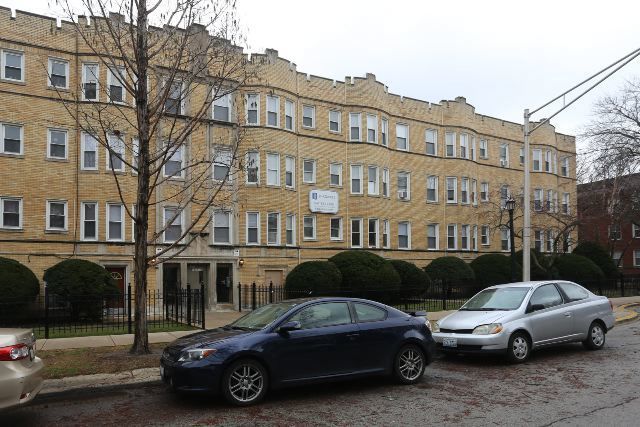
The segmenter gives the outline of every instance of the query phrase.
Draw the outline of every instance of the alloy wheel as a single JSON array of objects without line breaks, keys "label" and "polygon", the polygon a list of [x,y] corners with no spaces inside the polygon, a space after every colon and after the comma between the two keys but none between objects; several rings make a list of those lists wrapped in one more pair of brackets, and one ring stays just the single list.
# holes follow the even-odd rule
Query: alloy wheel
[{"label": "alloy wheel", "polygon": [[409,381],[413,381],[421,375],[424,363],[422,355],[414,349],[410,348],[403,352],[400,356],[398,369],[400,374],[405,380]]},{"label": "alloy wheel", "polygon": [[239,402],[248,403],[256,399],[261,393],[264,387],[264,378],[262,372],[254,366],[249,364],[240,364],[230,373],[228,384],[230,394]]},{"label": "alloy wheel", "polygon": [[604,332],[601,326],[597,324],[593,324],[592,326],[591,333],[591,339],[595,347],[600,347],[603,345],[604,341]]},{"label": "alloy wheel", "polygon": [[512,351],[515,358],[519,360],[522,360],[526,358],[528,354],[528,343],[526,339],[522,336],[518,336],[513,340],[512,347]]}]

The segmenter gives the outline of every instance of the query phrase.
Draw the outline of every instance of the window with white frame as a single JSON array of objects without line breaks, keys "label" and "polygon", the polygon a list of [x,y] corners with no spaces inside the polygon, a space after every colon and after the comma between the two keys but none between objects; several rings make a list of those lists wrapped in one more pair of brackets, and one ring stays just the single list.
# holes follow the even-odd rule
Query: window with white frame
[{"label": "window with white frame", "polygon": [[260,95],[255,93],[251,93],[246,95],[246,125],[259,125],[260,123],[259,119],[260,115]]},{"label": "window with white frame", "polygon": [[329,167],[330,171],[330,186],[335,186],[339,187],[342,186],[342,164],[338,163],[331,163]]},{"label": "window with white frame", "polygon": [[612,240],[621,240],[621,228],[619,224],[610,224],[608,228],[609,239]]},{"label": "window with white frame", "polygon": [[634,250],[633,255],[633,259],[634,267],[640,267],[640,250]]},{"label": "window with white frame", "polygon": [[125,170],[125,165],[124,161],[125,155],[125,144],[122,138],[118,136],[112,134],[107,136],[107,169],[122,172]]},{"label": "window with white frame", "polygon": [[485,139],[480,139],[479,144],[479,154],[481,159],[488,159],[488,141]]},{"label": "window with white frame", "polygon": [[[166,144],[168,152],[170,155],[163,168],[163,173],[165,177],[183,177],[184,173],[184,164],[183,147],[180,143],[172,147],[172,142],[168,141]],[[214,167],[214,178],[215,176],[215,165]]]},{"label": "window with white frame", "polygon": [[473,179],[472,178],[471,185],[471,201],[474,206],[477,206],[478,202],[477,197],[477,180]]},{"label": "window with white frame", "polygon": [[480,200],[483,202],[488,202],[489,200],[489,183],[487,182],[481,182],[480,187]]},{"label": "window with white frame", "polygon": [[246,241],[247,245],[256,245],[260,244],[260,212],[246,212]]},{"label": "window with white frame", "polygon": [[509,167],[509,145],[506,143],[504,143],[500,145],[500,151],[499,149],[500,157],[499,155],[500,165],[502,167]]},{"label": "window with white frame", "polygon": [[464,133],[460,133],[460,141],[459,156],[460,158],[469,159],[469,139],[468,134]]},{"label": "window with white frame", "polygon": [[84,63],[82,70],[82,92],[83,100],[90,101],[98,101],[100,88],[99,83],[99,65],[96,63]]},{"label": "window with white frame", "polygon": [[384,219],[382,222],[382,228],[381,232],[382,236],[382,247],[385,248],[389,248],[390,246],[390,223],[388,219]]},{"label": "window with white frame", "polygon": [[136,216],[137,208],[136,204],[133,204],[131,208],[132,220],[131,225],[132,223],[131,236],[131,241],[135,241],[136,231],[136,222],[135,218]]},{"label": "window with white frame", "polygon": [[246,153],[246,184],[259,184],[260,168],[260,161],[259,152],[255,151],[251,151]]},{"label": "window with white frame", "polygon": [[295,103],[292,101],[287,99],[285,102],[285,129],[293,131],[295,130]]},{"label": "window with white frame", "polygon": [[295,188],[295,158],[290,156],[285,156],[285,187],[290,188]]},{"label": "window with white frame", "polygon": [[534,248],[539,252],[544,252],[543,231],[541,230],[534,230]]},{"label": "window with white frame", "polygon": [[406,221],[402,221],[398,223],[398,249],[411,249],[411,226],[410,222]]},{"label": "window with white frame", "polygon": [[315,215],[308,215],[303,217],[303,240],[316,240],[316,219]]},{"label": "window with white frame", "polygon": [[315,106],[305,105],[303,105],[303,121],[302,126],[305,128],[315,128]]},{"label": "window with white frame", "polygon": [[411,192],[410,173],[408,172],[398,172],[397,177],[398,198],[401,200],[410,200],[411,196]]},{"label": "window with white frame", "polygon": [[231,244],[231,212],[227,211],[214,211],[213,228],[213,244]]},{"label": "window with white frame", "polygon": [[132,148],[131,152],[132,160],[132,173],[137,174],[139,162],[139,139],[135,138],[133,139],[132,140]]},{"label": "window with white frame", "polygon": [[558,170],[557,169],[557,153],[555,152],[553,152],[552,159],[552,170],[554,174],[557,174]]},{"label": "window with white frame", "polygon": [[351,165],[351,176],[350,174],[351,182],[351,194],[363,194],[362,183],[362,165]]},{"label": "window with white frame", "polygon": [[437,156],[437,130],[433,129],[427,129],[425,132],[426,154],[428,155]]},{"label": "window with white frame", "polygon": [[382,118],[381,124],[382,129],[381,130],[381,145],[386,146],[388,146],[389,125],[388,119],[384,118]]},{"label": "window with white frame", "polygon": [[125,72],[123,67],[115,67],[117,68],[108,67],[107,72],[107,84],[109,101],[117,103],[124,103],[125,101],[124,75]]},{"label": "window with white frame", "polygon": [[450,250],[456,250],[457,248],[457,224],[448,224],[447,227],[447,249]]},{"label": "window with white frame", "polygon": [[427,224],[427,250],[439,250],[439,224],[431,223],[433,224]]},{"label": "window with white frame", "polygon": [[524,148],[520,148],[519,151],[519,161],[520,165],[523,165],[524,163],[524,157],[525,151],[524,153]]},{"label": "window with white frame", "polygon": [[18,229],[22,228],[22,198],[4,197],[0,197],[0,228],[9,229]]},{"label": "window with white frame", "polygon": [[377,248],[379,243],[378,242],[378,232],[379,220],[371,217],[368,221],[368,248]]},{"label": "window with white frame", "polygon": [[508,227],[502,227],[500,228],[501,240],[501,250],[504,251],[510,251],[510,232]]},{"label": "window with white frame", "polygon": [[546,203],[545,205],[548,212],[554,212],[555,207],[553,203],[554,199],[554,191],[552,190],[547,190],[547,194]]},{"label": "window with white frame", "polygon": [[330,240],[339,241],[343,239],[342,217],[331,217],[330,220]]},{"label": "window with white frame", "polygon": [[9,124],[1,124],[1,131],[2,131],[0,143],[0,153],[5,154],[14,154],[18,155],[23,154],[23,127],[19,125]]},{"label": "window with white frame", "polygon": [[180,208],[168,207],[164,207],[164,223],[165,227],[164,234],[164,242],[169,243],[176,242],[180,240],[183,232],[183,223],[184,211],[180,211]]},{"label": "window with white frame", "polygon": [[[106,207],[107,217],[107,227],[106,232],[108,241],[124,241],[124,205],[117,203],[108,203]],[[163,223],[167,225],[168,216],[167,207],[164,210],[165,219]],[[167,241],[167,234],[168,228],[165,231],[165,241]],[[179,236],[177,238],[170,241],[176,241]],[[172,212],[176,212],[175,208]],[[172,237],[170,233],[168,237]],[[179,219],[177,224],[180,224]]]},{"label": "window with white frame", "polygon": [[183,82],[179,80],[176,80],[172,82],[167,94],[164,107],[167,114],[180,115],[184,114],[184,102],[185,92]]},{"label": "window with white frame", "polygon": [[311,183],[311,184],[316,182],[316,160],[304,159],[303,162],[303,182],[306,183]]},{"label": "window with white frame", "polygon": [[267,171],[267,185],[272,186],[280,186],[280,155],[276,153],[267,153],[267,166],[266,164]]},{"label": "window with white frame", "polygon": [[213,180],[220,182],[225,180],[230,180],[230,169],[233,155],[231,150],[224,148],[216,148],[214,152],[213,167]]},{"label": "window with white frame", "polygon": [[225,94],[218,94],[218,96],[213,102],[213,119],[221,121],[230,122],[231,120],[231,115],[232,95],[230,92]]},{"label": "window with white frame", "polygon": [[390,195],[390,175],[388,167],[383,169],[382,178],[382,196],[385,197],[389,197]]},{"label": "window with white frame", "polygon": [[427,202],[438,202],[438,176],[432,175],[427,177],[427,193],[426,198]]},{"label": "window with white frame", "polygon": [[48,63],[48,71],[49,81],[48,86],[63,89],[67,89],[69,80],[69,62],[65,60],[54,58],[49,58]]},{"label": "window with white frame", "polygon": [[280,226],[280,213],[273,212],[267,214],[267,245],[280,245],[280,233],[281,235]]},{"label": "window with white frame", "polygon": [[640,225],[638,224],[632,223],[632,238],[639,239],[640,239]]},{"label": "window with white frame", "polygon": [[373,143],[377,143],[378,121],[377,116],[368,114],[367,117],[367,142]]},{"label": "window with white frame", "polygon": [[470,250],[470,225],[466,224],[462,224],[461,227],[460,233],[461,247],[462,250]]},{"label": "window with white frame", "polygon": [[534,190],[534,210],[540,212],[538,211],[542,211],[543,205],[543,190],[538,188],[537,188],[535,189]]},{"label": "window with white frame", "polygon": [[533,149],[532,152],[532,171],[540,171],[542,170],[541,166],[542,162],[541,157],[543,152],[539,149]]},{"label": "window with white frame", "polygon": [[2,79],[17,81],[24,81],[24,53],[22,52],[7,50],[2,50]]},{"label": "window with white frame", "polygon": [[349,113],[350,141],[361,141],[361,113]]},{"label": "window with white frame", "polygon": [[409,151],[409,129],[408,125],[404,124],[396,124],[396,147],[398,150]]},{"label": "window with white frame", "polygon": [[82,142],[81,149],[82,147],[81,160],[81,169],[86,170],[97,170],[97,166],[98,148],[98,142],[96,138],[92,135],[87,133],[82,133]]},{"label": "window with white frame", "polygon": [[488,225],[482,225],[481,228],[481,245],[485,246],[489,246],[490,244],[490,230]]},{"label": "window with white frame", "polygon": [[96,202],[81,202],[81,240],[94,241],[98,239],[98,206]]},{"label": "window with white frame", "polygon": [[569,159],[568,157],[565,157],[561,158],[561,175],[564,177],[568,177],[569,175]]},{"label": "window with white frame", "polygon": [[448,157],[455,157],[456,155],[456,136],[455,132],[446,132],[445,135],[445,156]]},{"label": "window with white frame", "polygon": [[472,137],[471,141],[470,152],[471,159],[474,161],[478,160],[477,159],[476,141],[476,137]]},{"label": "window with white frame", "polygon": [[337,133],[341,132],[341,111],[337,110],[330,110],[329,113],[329,131]]},{"label": "window with white frame", "polygon": [[562,202],[562,213],[565,214],[569,214],[570,212],[570,205],[569,207],[570,201],[570,193],[563,193]]},{"label": "window with white frame", "polygon": [[447,195],[446,202],[451,204],[456,203],[457,203],[457,177],[446,177],[446,185]]},{"label": "window with white frame", "polygon": [[552,230],[547,230],[546,233],[546,241],[545,239],[546,245],[546,251],[550,253],[554,252],[554,231]]},{"label": "window with white frame", "polygon": [[368,166],[368,195],[379,195],[379,168],[376,166]]},{"label": "window with white frame", "polygon": [[552,154],[550,150],[546,150],[548,151],[545,151],[545,155],[544,168],[545,172],[551,172]]},{"label": "window with white frame", "polygon": [[350,222],[351,222],[351,247],[358,248],[363,247],[363,235],[362,237],[363,232],[362,228],[363,224],[363,218],[352,218]]},{"label": "window with white frame", "polygon": [[473,251],[477,251],[478,250],[477,241],[477,235],[478,229],[477,225],[473,225],[472,227],[471,234],[471,248]]},{"label": "window with white frame", "polygon": [[267,109],[266,125],[268,126],[275,127],[279,127],[280,101],[278,96],[274,96],[266,95],[266,102]]},{"label": "window with white frame", "polygon": [[53,159],[67,159],[67,131],[60,129],[48,129],[48,136],[47,143],[48,141],[47,157]]},{"label": "window with white frame", "polygon": [[502,185],[500,189],[500,205],[502,209],[506,209],[506,202],[510,197],[509,185]]},{"label": "window with white frame", "polygon": [[296,216],[293,214],[287,214],[286,217],[285,227],[286,241],[286,246],[294,246],[296,243],[296,220],[295,222]]},{"label": "window with white frame", "polygon": [[462,204],[468,204],[469,202],[469,178],[465,177],[461,178],[461,183],[460,187],[461,195],[460,199]]}]

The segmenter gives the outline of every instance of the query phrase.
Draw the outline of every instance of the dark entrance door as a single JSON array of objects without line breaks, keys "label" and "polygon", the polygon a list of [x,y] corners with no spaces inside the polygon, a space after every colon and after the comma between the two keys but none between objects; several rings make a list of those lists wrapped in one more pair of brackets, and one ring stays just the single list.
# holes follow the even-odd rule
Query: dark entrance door
[{"label": "dark entrance door", "polygon": [[169,264],[163,264],[163,288],[165,292],[174,293],[180,288],[180,265],[168,263]]},{"label": "dark entrance door", "polygon": [[109,309],[124,309],[125,287],[126,267],[120,267],[106,266],[105,268],[109,273],[116,284],[120,292],[118,296],[109,296],[106,302]]},{"label": "dark entrance door", "polygon": [[232,285],[233,282],[232,277],[232,264],[228,263],[218,263],[216,266],[216,285],[217,303],[227,303],[231,302],[230,298]]}]

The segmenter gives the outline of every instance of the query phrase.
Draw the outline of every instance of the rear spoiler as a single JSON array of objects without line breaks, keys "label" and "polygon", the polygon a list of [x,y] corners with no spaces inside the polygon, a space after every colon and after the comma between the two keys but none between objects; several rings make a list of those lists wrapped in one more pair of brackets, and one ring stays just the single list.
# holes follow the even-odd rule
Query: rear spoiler
[{"label": "rear spoiler", "polygon": [[425,311],[411,311],[413,312],[408,312],[408,314],[414,317],[424,317],[426,318],[428,313]]}]

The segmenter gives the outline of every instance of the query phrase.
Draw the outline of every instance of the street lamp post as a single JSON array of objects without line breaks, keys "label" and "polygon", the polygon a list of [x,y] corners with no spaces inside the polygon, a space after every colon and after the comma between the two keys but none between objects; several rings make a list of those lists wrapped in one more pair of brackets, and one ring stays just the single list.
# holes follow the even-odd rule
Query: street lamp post
[{"label": "street lamp post", "polygon": [[514,229],[513,214],[515,207],[515,201],[511,196],[505,203],[505,207],[509,214],[509,223],[510,237],[509,235],[510,242],[511,264],[511,281],[514,282],[516,281],[516,264],[515,249],[514,236],[515,232]]}]

